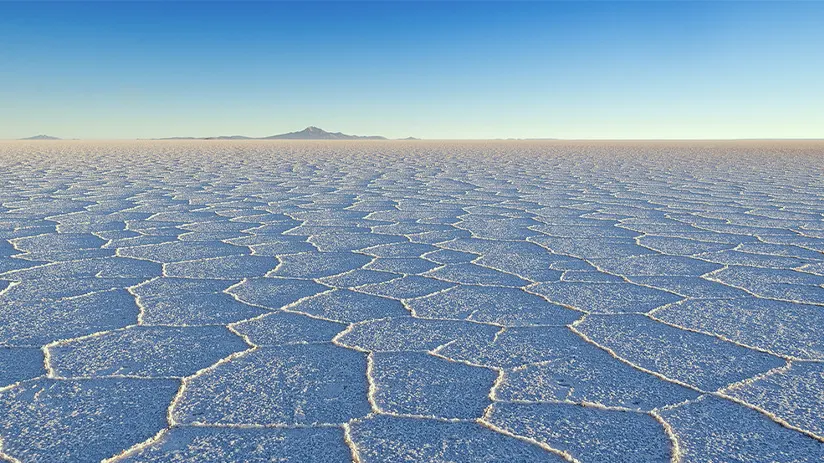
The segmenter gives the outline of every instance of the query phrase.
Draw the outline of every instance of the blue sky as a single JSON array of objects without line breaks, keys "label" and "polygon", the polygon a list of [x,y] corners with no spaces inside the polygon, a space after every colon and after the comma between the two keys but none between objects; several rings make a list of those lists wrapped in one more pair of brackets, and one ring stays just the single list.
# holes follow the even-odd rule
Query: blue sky
[{"label": "blue sky", "polygon": [[824,2],[566,2],[554,3],[390,2],[338,3],[110,2],[0,3],[0,138],[18,138],[43,133],[68,138],[134,138],[227,135],[267,136],[315,125],[328,130],[393,137],[456,138],[539,137],[590,138],[824,138]]}]

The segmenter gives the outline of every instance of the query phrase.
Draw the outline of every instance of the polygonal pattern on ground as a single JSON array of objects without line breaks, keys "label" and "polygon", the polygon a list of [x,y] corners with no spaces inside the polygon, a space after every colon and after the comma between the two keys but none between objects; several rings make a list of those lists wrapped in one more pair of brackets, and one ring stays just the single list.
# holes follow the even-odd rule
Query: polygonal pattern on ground
[{"label": "polygonal pattern on ground", "polygon": [[824,167],[822,143],[748,143],[382,142],[213,142],[2,143],[0,151],[0,460],[18,462],[304,461],[411,462],[567,461],[572,462],[819,462],[824,460]]}]

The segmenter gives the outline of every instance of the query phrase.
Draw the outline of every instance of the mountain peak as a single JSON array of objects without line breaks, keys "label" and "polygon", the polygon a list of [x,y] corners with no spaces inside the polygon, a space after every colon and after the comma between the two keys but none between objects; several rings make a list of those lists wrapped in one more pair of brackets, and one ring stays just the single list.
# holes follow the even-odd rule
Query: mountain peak
[{"label": "mountain peak", "polygon": [[347,140],[362,139],[383,140],[387,138],[380,136],[367,136],[349,135],[338,132],[328,132],[316,126],[309,126],[301,131],[282,134],[265,137],[265,139],[297,139],[320,140]]},{"label": "mountain peak", "polygon": [[256,137],[249,137],[236,135],[230,136],[204,137],[173,137],[161,138],[158,140],[262,140],[281,139],[304,140],[387,140],[387,138],[382,136],[368,136],[350,135],[339,132],[328,132],[316,126],[309,126],[300,131],[287,133],[260,138]]}]

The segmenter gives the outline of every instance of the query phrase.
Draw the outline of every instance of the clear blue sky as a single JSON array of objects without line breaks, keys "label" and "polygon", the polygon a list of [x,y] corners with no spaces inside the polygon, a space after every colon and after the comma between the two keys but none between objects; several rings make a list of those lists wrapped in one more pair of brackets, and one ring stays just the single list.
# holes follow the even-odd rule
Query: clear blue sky
[{"label": "clear blue sky", "polygon": [[0,138],[18,138],[42,133],[68,138],[133,138],[226,135],[266,136],[315,125],[328,130],[395,137],[456,138],[537,137],[580,138],[824,138],[824,3],[658,2],[469,3],[395,2],[251,3],[0,2]]}]

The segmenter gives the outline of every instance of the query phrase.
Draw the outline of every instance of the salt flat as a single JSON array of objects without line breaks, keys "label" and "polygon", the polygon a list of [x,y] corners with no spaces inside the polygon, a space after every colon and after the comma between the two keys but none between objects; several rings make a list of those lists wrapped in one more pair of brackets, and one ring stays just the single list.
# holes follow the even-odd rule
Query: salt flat
[{"label": "salt flat", "polygon": [[824,462],[824,142],[506,142],[256,141],[54,142],[0,142],[0,460],[15,462],[403,462]]}]

